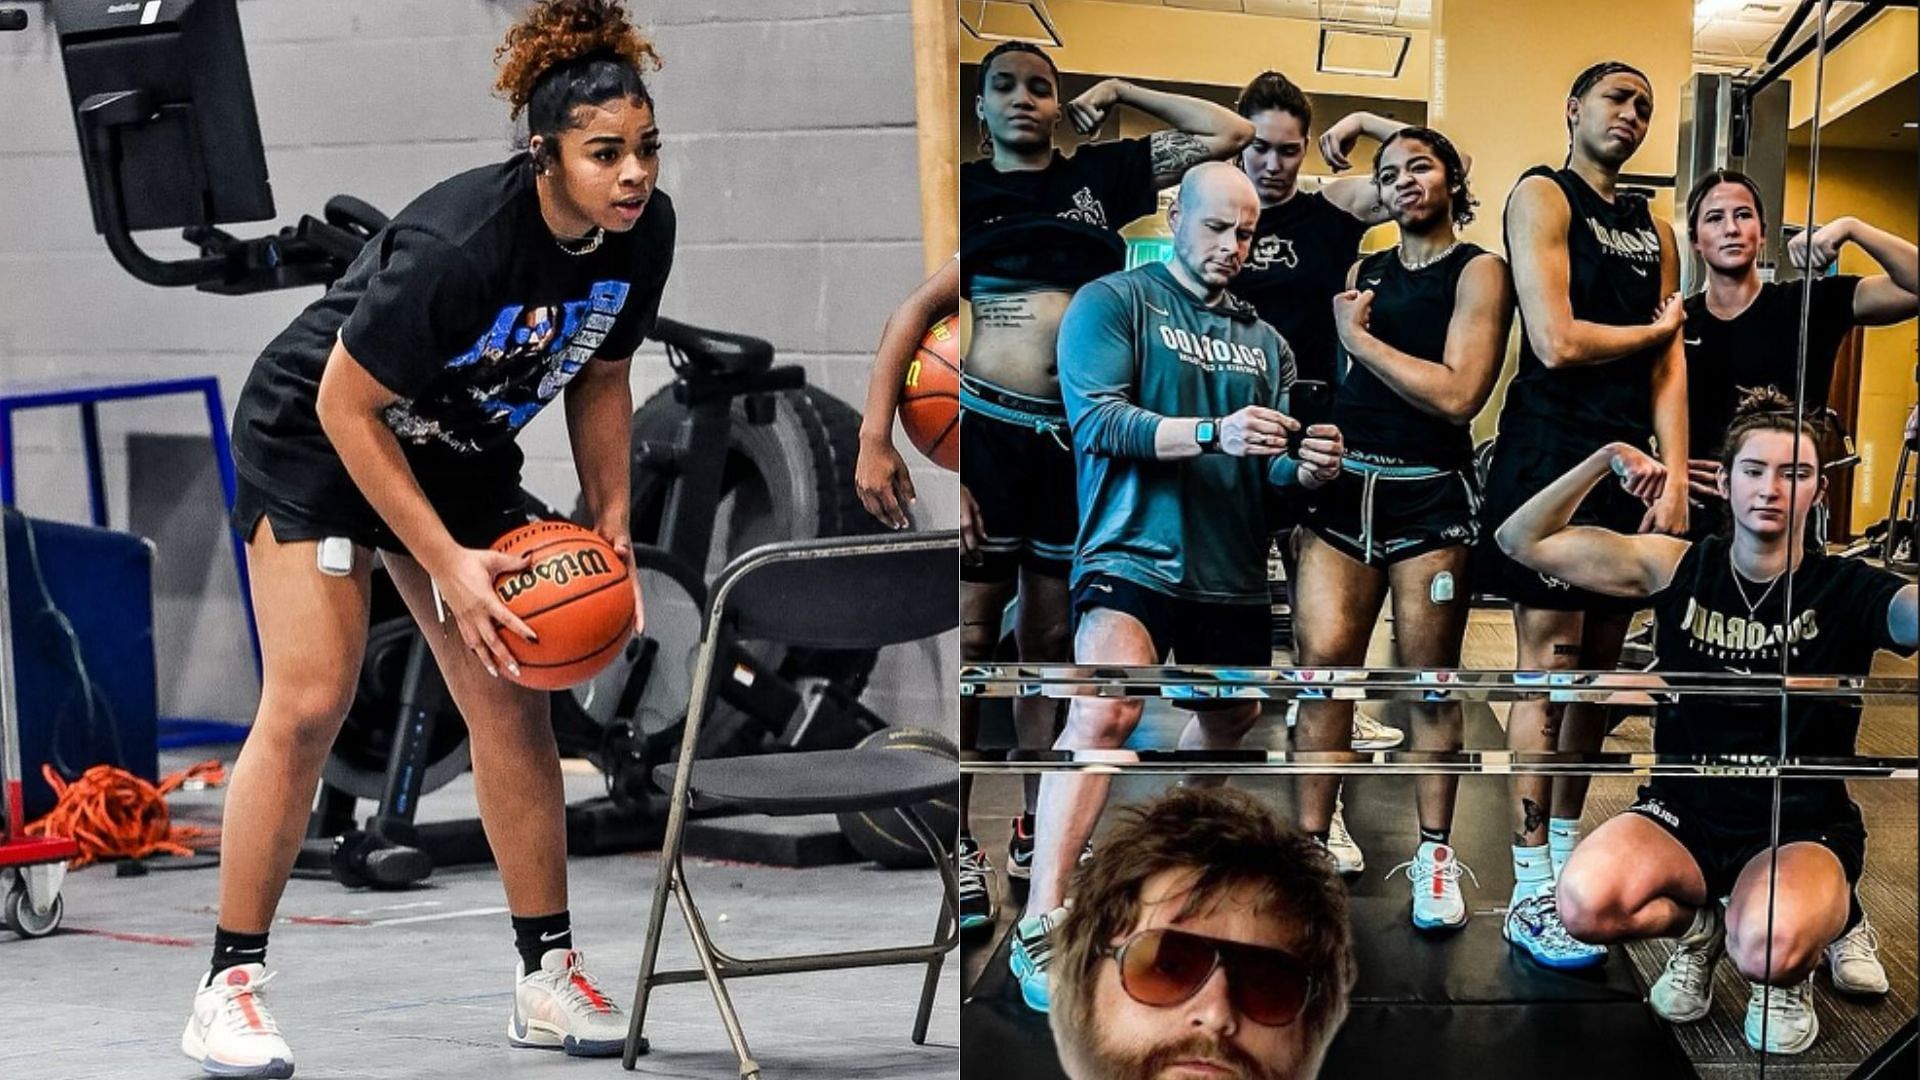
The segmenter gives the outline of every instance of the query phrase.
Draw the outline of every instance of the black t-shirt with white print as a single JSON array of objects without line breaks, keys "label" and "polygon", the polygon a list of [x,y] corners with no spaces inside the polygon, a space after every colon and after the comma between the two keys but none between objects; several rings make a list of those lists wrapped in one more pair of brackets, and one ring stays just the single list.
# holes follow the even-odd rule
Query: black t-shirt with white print
[{"label": "black t-shirt with white print", "polygon": [[1231,283],[1232,291],[1253,306],[1262,320],[1275,328],[1295,353],[1300,378],[1337,382],[1338,343],[1332,307],[1333,298],[1345,289],[1346,274],[1356,259],[1360,242],[1370,226],[1332,203],[1319,191],[1300,191],[1285,202],[1261,209],[1245,266]]},{"label": "black t-shirt with white print", "polygon": [[1046,167],[1036,170],[996,170],[988,157],[962,164],[960,174],[963,285],[970,296],[974,279],[983,275],[1069,289],[1125,267],[1125,248],[1116,231],[1133,221],[1156,211],[1158,197],[1149,138],[1081,144],[1070,157],[1055,149]]},{"label": "black t-shirt with white print", "polygon": [[[1784,576],[1769,584],[1735,580],[1728,537],[1713,536],[1696,543],[1684,554],[1668,587],[1649,599],[1656,616],[1656,668],[1667,671],[1767,675],[1783,671],[1781,649],[1787,649],[1785,672],[1796,675],[1860,676],[1868,674],[1877,648],[1909,655],[1914,651],[1892,641],[1888,624],[1889,607],[1906,582],[1894,574],[1859,561],[1809,552],[1788,581]],[[1779,697],[1732,698],[1687,696],[1659,709],[1654,732],[1654,750],[1661,755],[1750,756],[1765,761],[1781,755],[1781,707]],[[1768,831],[1772,780],[1655,777],[1650,792],[1729,832]],[[1853,755],[1860,716],[1859,701],[1795,696],[1789,699],[1785,753],[1791,757],[1843,757]],[[1790,780],[1782,783],[1782,825],[1815,825],[1859,820],[1842,780]],[[1794,614],[1786,617],[1789,583]]]},{"label": "black t-shirt with white print", "polygon": [[594,252],[576,256],[560,248],[540,214],[535,186],[525,154],[462,173],[431,188],[402,210],[361,252],[341,278],[268,345],[256,362],[235,410],[234,448],[237,467],[249,480],[297,506],[321,510],[359,494],[317,420],[318,383],[335,340],[381,384],[400,397],[383,415],[431,502],[517,490],[522,459],[515,436],[593,358],[625,359],[653,328],[672,258],[676,219],[669,196],[657,190],[632,230],[609,234]]}]

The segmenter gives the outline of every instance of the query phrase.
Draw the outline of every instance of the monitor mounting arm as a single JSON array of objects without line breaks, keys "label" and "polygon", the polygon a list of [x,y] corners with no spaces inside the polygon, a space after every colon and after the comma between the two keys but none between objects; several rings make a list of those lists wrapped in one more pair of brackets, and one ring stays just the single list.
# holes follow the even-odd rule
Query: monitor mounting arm
[{"label": "monitor mounting arm", "polygon": [[197,258],[165,261],[150,256],[137,245],[129,229],[120,178],[121,131],[155,120],[159,113],[150,94],[142,89],[90,95],[80,104],[78,115],[83,137],[83,163],[92,189],[98,193],[103,235],[115,259],[136,279],[162,287],[192,286],[211,293],[236,295],[330,283],[342,274],[369,238],[387,223],[385,216],[359,200],[339,195],[326,204],[324,221],[303,215],[299,222],[268,236],[242,240],[208,224],[183,229],[183,237],[201,251]]}]

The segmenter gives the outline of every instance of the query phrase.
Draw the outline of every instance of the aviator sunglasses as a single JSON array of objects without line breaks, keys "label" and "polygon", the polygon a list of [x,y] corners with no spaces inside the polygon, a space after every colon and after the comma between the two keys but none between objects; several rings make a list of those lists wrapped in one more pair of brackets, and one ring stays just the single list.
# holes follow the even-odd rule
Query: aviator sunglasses
[{"label": "aviator sunglasses", "polygon": [[1264,1026],[1286,1026],[1297,1018],[1314,995],[1315,983],[1303,962],[1283,950],[1206,937],[1182,931],[1162,928],[1138,932],[1108,953],[1118,965],[1122,987],[1130,997],[1142,1004],[1159,1007],[1173,1006],[1194,997],[1220,966],[1226,969],[1230,998],[1238,1013]]}]

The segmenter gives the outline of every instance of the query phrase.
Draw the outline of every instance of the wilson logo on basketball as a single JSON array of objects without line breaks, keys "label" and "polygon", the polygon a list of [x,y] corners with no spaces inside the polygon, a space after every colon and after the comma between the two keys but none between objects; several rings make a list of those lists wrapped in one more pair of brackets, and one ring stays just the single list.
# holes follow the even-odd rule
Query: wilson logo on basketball
[{"label": "wilson logo on basketball", "polygon": [[571,551],[537,561],[521,572],[510,577],[496,578],[496,587],[501,600],[508,603],[543,582],[562,587],[575,579],[610,574],[614,571],[603,551],[590,549]]}]

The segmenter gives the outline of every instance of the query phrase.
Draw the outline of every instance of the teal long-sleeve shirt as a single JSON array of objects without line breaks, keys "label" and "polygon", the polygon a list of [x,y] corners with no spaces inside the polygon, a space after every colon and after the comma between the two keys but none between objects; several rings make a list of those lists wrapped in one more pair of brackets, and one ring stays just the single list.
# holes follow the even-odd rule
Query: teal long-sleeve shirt
[{"label": "teal long-sleeve shirt", "polygon": [[1154,452],[1155,434],[1163,417],[1222,418],[1254,404],[1287,412],[1288,389],[1295,377],[1294,354],[1279,334],[1230,293],[1209,307],[1182,287],[1163,264],[1156,263],[1097,279],[1077,292],[1064,317],[1058,340],[1059,376],[1074,443],[1080,516],[1072,581],[1104,573],[1180,599],[1217,603],[1267,603],[1265,569],[1268,540],[1263,501],[1264,484],[1295,484],[1297,465],[1291,458],[1235,457],[1217,453],[1176,461],[1159,461]]}]

